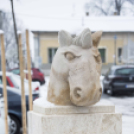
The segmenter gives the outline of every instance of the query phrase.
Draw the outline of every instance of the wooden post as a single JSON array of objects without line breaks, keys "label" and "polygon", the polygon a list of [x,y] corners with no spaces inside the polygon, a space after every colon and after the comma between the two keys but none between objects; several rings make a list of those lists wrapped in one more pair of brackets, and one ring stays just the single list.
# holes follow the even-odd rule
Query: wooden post
[{"label": "wooden post", "polygon": [[[26,65],[26,60],[24,56],[23,57],[24,61],[23,59],[24,63],[23,61],[24,65],[23,63],[24,67],[24,70],[26,70],[27,70]],[[27,73],[24,71],[24,77],[26,80],[26,77]]]},{"label": "wooden post", "polygon": [[27,60],[28,74],[29,88],[29,109],[30,111],[33,110],[33,104],[32,93],[32,89],[31,80],[32,82],[31,75],[31,60],[30,51],[29,38],[29,32],[30,31],[26,30],[26,39],[27,53]]},{"label": "wooden post", "polygon": [[8,134],[8,105],[7,98],[7,94],[6,83],[7,85],[6,80],[6,68],[5,53],[4,38],[4,34],[2,33],[0,33],[1,48],[1,58],[2,70],[2,74],[3,88],[4,99],[4,103],[5,117],[5,134]]},{"label": "wooden post", "polygon": [[24,81],[24,65],[22,64],[24,64],[23,60],[22,45],[21,38],[21,34],[19,34],[19,61],[20,69],[21,83],[21,102],[22,116],[22,120],[23,130],[23,134],[26,134],[27,132],[27,130],[26,127],[27,129],[26,124],[26,103],[25,96]]}]

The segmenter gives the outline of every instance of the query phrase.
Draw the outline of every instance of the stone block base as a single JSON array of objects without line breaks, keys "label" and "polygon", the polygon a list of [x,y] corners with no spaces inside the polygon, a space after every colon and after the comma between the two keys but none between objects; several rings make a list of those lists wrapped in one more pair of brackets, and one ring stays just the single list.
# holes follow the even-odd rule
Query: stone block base
[{"label": "stone block base", "polygon": [[62,106],[50,106],[40,105],[41,100],[37,100],[37,101],[34,105],[34,109],[33,111],[28,113],[28,122],[29,134],[122,134],[122,118],[121,114],[117,113],[115,113],[114,109],[115,109],[113,105],[104,105],[100,103],[96,105],[90,107],[86,107]]}]

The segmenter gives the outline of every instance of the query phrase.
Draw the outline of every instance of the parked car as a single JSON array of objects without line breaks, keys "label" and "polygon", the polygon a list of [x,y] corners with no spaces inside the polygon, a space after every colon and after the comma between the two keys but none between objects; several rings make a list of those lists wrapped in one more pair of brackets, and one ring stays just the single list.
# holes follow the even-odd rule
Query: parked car
[{"label": "parked car", "polygon": [[[4,111],[4,99],[1,93],[0,95],[0,134],[5,134],[5,123],[4,114],[5,116]],[[9,115],[8,118],[8,130],[9,134],[10,134],[10,125],[11,121]]]},{"label": "parked car", "polygon": [[103,80],[103,89],[104,93],[107,93],[111,95],[115,95],[117,93],[134,93],[134,66],[130,65],[119,65],[117,66],[112,66],[109,70],[107,74],[105,76]]},{"label": "parked car", "polygon": [[[19,134],[20,130],[20,129],[22,126],[22,118],[21,103],[21,94],[20,90],[17,89],[12,87],[7,87],[7,91],[8,103],[8,114],[10,115],[11,121],[10,130],[10,134]],[[29,107],[28,98],[28,94],[25,94],[26,98],[26,112],[28,111]],[[33,94],[33,100],[37,99],[39,96],[39,94]],[[3,85],[0,85],[0,94],[3,94]]]},{"label": "parked car", "polygon": [[[19,75],[16,75],[12,73],[8,72],[6,72],[6,74],[7,86],[16,88],[21,89],[21,79]],[[35,93],[39,93],[40,83],[38,82],[33,82],[31,83],[32,85],[32,92]],[[29,87],[28,80],[26,79],[24,79],[24,84],[25,92],[28,92],[29,90],[28,91]],[[0,70],[0,84],[2,84],[2,73]]]},{"label": "parked car", "polygon": [[[43,73],[37,68],[31,68],[32,72],[31,75],[32,73],[32,81],[36,81],[40,82],[41,86],[43,84],[45,84],[45,78]],[[16,69],[7,70],[15,74],[20,75],[20,71],[19,68],[14,68]],[[26,73],[26,78],[28,78],[28,73]],[[24,71],[27,72],[29,71]]]}]

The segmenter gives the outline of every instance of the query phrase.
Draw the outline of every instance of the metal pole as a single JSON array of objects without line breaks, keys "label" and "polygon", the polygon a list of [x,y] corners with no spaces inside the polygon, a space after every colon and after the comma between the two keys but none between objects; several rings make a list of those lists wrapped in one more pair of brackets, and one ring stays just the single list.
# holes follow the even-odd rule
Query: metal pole
[{"label": "metal pole", "polygon": [[21,102],[22,116],[23,131],[23,134],[26,134],[27,133],[26,120],[26,103],[25,96],[24,81],[24,67],[23,63],[24,65],[23,58],[22,49],[21,34],[19,34],[19,55],[20,53],[19,57],[20,69],[21,83]]},{"label": "metal pole", "polygon": [[116,57],[117,59],[116,54],[116,40],[117,38],[115,34],[114,39],[114,57],[115,55],[114,60],[114,65],[116,65]]},{"label": "metal pole", "polygon": [[0,29],[3,29],[3,20],[2,11],[0,9]]},{"label": "metal pole", "polygon": [[3,81],[2,79],[3,83],[3,87],[4,99],[4,103],[5,117],[5,134],[8,134],[8,118],[7,120],[8,114],[8,104],[7,97],[7,93],[6,84],[7,86],[6,79],[6,68],[5,53],[5,48],[4,41],[4,37],[3,33],[0,33],[1,48],[1,59],[2,69],[2,73]]},{"label": "metal pole", "polygon": [[26,45],[27,49],[26,47],[27,53],[27,61],[28,75],[29,89],[29,110],[32,111],[33,109],[33,103],[32,105],[33,102],[32,93],[32,89],[31,80],[32,82],[31,73],[31,61],[30,50],[29,37],[29,32],[30,31],[26,30]]},{"label": "metal pole", "polygon": [[127,65],[128,67],[129,59],[129,55],[128,57],[129,54],[129,50],[128,52],[129,48],[129,34],[127,32]]}]

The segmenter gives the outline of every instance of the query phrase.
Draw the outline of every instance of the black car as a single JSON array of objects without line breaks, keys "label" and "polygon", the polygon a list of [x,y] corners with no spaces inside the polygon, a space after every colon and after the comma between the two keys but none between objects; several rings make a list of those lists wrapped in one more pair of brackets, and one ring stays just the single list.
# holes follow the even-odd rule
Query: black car
[{"label": "black car", "polygon": [[[8,87],[7,85],[7,90],[8,106],[8,114],[10,115],[11,121],[11,127],[10,125],[11,130],[10,130],[11,132],[9,133],[14,134],[18,134],[20,133],[20,129],[22,125],[22,118],[21,103],[21,95],[19,90],[14,88]],[[28,111],[28,106],[29,108],[28,103],[29,105],[28,100],[28,95],[26,95],[26,111]],[[34,101],[37,97],[38,99],[38,94],[33,94],[33,99]],[[1,84],[0,89],[0,94],[3,94],[3,87]]]},{"label": "black car", "polygon": [[130,65],[119,65],[117,66],[112,66],[109,70],[107,74],[105,76],[103,80],[103,92],[106,93],[110,94],[111,95],[115,95],[117,93],[134,93],[134,66]]}]

